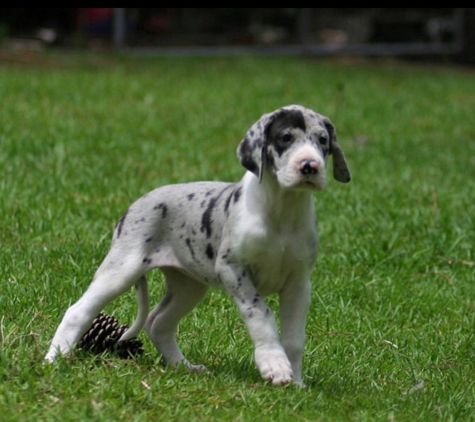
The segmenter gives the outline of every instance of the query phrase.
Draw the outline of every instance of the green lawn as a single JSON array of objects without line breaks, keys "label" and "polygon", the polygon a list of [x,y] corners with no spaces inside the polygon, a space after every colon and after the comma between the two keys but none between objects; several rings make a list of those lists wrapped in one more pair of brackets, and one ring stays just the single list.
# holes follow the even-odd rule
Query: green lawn
[{"label": "green lawn", "polygon": [[[157,58],[47,54],[0,62],[0,246],[0,421],[226,420],[233,421],[475,421],[475,122],[475,73],[469,69],[382,62],[334,61],[288,58]],[[180,326],[180,345],[192,361],[208,366],[209,376],[165,369],[144,332],[145,355],[127,362],[110,356],[95,357],[78,353],[49,366],[41,361],[63,312],[84,291],[108,248],[114,224],[134,199],[161,184],[200,180],[238,180],[244,172],[236,159],[236,147],[250,125],[264,113],[291,103],[304,104],[332,118],[354,177],[348,186],[332,180],[326,190],[315,195],[321,239],[320,252],[313,280],[313,300],[308,322],[304,370],[307,388],[274,388],[262,382],[252,360],[252,344],[228,296],[213,291]],[[137,310],[132,291],[105,308],[123,323],[133,321]],[[149,279],[153,302],[164,292],[160,273],[156,272]]]}]

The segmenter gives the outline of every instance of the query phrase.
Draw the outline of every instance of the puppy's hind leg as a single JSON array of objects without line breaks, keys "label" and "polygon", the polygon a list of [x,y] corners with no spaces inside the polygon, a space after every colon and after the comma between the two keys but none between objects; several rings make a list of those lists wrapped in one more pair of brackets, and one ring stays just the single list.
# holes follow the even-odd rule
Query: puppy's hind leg
[{"label": "puppy's hind leg", "polygon": [[150,314],[146,324],[146,329],[152,341],[167,365],[178,366],[183,365],[191,371],[198,372],[205,370],[204,366],[191,364],[185,357],[179,347],[176,340],[176,332],[179,321],[194,308],[205,295],[209,287],[194,280],[171,268],[165,268],[161,270],[165,275],[168,291],[162,300]]},{"label": "puppy's hind leg", "polygon": [[92,321],[107,304],[123,293],[129,290],[144,273],[145,269],[141,260],[134,257],[129,256],[127,260],[118,264],[114,257],[114,251],[111,250],[97,271],[91,284],[81,298],[67,310],[60,324],[57,329],[45,359],[52,362],[58,354],[68,354],[91,325]]}]

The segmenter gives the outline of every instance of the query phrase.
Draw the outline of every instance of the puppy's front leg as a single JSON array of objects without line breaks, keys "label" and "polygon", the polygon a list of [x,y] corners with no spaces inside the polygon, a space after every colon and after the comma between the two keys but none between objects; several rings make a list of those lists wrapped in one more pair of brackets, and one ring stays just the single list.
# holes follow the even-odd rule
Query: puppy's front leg
[{"label": "puppy's front leg", "polygon": [[293,371],[284,349],[280,343],[277,325],[272,311],[258,293],[251,279],[251,274],[241,266],[230,264],[218,265],[217,270],[220,278],[228,292],[234,301],[247,328],[255,347],[255,361],[263,379],[270,381],[275,385],[282,385],[290,383],[293,377]]},{"label": "puppy's front leg", "polygon": [[294,383],[303,387],[302,374],[302,362],[306,333],[306,322],[308,310],[310,305],[311,291],[311,284],[308,279],[302,278],[301,281],[290,283],[280,292],[280,314],[282,333],[282,344],[291,363],[294,374]]}]

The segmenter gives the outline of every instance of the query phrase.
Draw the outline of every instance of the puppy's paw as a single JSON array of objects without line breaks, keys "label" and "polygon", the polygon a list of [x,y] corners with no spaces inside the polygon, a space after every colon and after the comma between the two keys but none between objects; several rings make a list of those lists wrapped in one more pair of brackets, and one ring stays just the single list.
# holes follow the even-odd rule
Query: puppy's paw
[{"label": "puppy's paw", "polygon": [[294,378],[293,380],[293,384],[297,387],[303,389],[307,388],[306,387],[305,383],[301,380],[303,379],[297,380]]},{"label": "puppy's paw", "polygon": [[203,373],[207,374],[208,372],[206,366],[202,365],[193,364],[186,359],[182,359],[182,360],[176,362],[170,363],[172,362],[166,362],[167,365],[179,370],[183,369],[190,372],[195,373]]},{"label": "puppy's paw", "polygon": [[292,382],[293,376],[291,365],[283,349],[264,347],[256,348],[255,355],[255,360],[261,375],[263,379],[272,382],[272,384],[278,386],[287,384]]},{"label": "puppy's paw", "polygon": [[54,362],[56,357],[56,353],[51,351],[49,351],[45,356],[44,358],[45,362],[49,363],[53,363]]},{"label": "puppy's paw", "polygon": [[186,365],[186,367],[190,372],[197,373],[203,373],[207,374],[208,372],[207,368],[204,365],[200,365],[192,364],[188,362]]}]

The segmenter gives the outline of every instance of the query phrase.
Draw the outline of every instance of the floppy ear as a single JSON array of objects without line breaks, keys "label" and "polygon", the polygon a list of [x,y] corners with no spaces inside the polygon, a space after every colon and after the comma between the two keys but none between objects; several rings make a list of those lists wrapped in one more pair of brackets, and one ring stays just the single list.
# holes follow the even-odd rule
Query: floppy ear
[{"label": "floppy ear", "polygon": [[349,182],[351,178],[350,172],[344,154],[337,141],[335,128],[329,119],[326,117],[324,123],[330,137],[330,153],[333,157],[333,175],[336,180],[345,183]]},{"label": "floppy ear", "polygon": [[238,146],[237,155],[240,162],[245,168],[255,174],[261,183],[263,175],[265,160],[265,155],[267,128],[273,120],[272,116],[276,113],[269,113],[263,115],[257,122],[253,124],[246,134],[244,138]]}]

